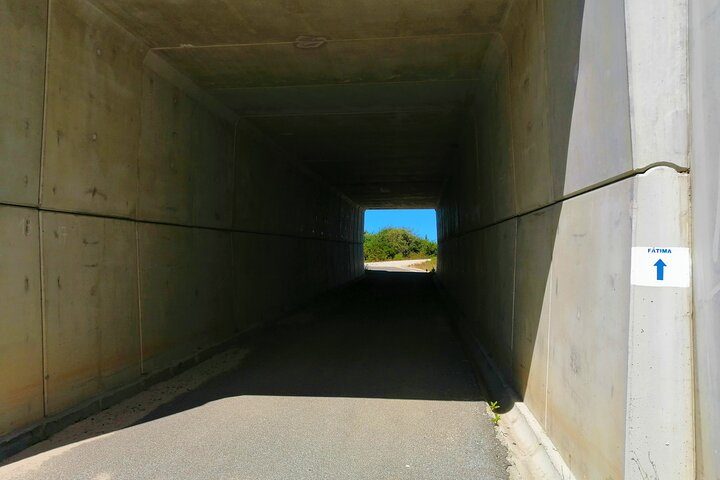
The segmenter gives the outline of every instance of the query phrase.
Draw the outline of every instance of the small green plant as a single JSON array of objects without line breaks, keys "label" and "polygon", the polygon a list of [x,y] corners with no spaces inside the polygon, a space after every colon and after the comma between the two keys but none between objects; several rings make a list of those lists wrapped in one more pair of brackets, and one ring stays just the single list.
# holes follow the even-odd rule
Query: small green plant
[{"label": "small green plant", "polygon": [[500,404],[496,401],[494,401],[489,403],[489,407],[491,414],[491,420],[496,427],[498,425],[501,418],[500,414],[496,412],[500,409]]}]

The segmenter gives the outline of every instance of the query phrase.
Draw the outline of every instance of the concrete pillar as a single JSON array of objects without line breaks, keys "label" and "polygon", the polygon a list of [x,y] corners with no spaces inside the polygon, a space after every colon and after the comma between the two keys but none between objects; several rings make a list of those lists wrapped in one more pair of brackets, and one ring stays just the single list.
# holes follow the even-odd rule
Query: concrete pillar
[{"label": "concrete pillar", "polygon": [[694,0],[690,6],[691,125],[691,163],[693,236],[693,280],[695,343],[695,385],[697,478],[701,480],[715,480],[720,478],[720,367],[720,234],[720,144],[717,139],[720,128],[720,57],[717,50],[717,43],[720,36],[720,0]]},{"label": "concrete pillar", "polygon": [[[688,0],[660,0],[649,3],[642,0],[626,0],[625,4],[633,162],[635,169],[664,164],[669,168],[654,169],[638,177],[633,206],[633,247],[690,247],[689,177],[682,173],[689,167],[688,36]],[[626,416],[625,479],[642,479],[654,475],[664,478],[694,478],[694,444],[692,390],[691,285],[667,288],[639,285],[633,280],[629,332],[628,388]]]}]

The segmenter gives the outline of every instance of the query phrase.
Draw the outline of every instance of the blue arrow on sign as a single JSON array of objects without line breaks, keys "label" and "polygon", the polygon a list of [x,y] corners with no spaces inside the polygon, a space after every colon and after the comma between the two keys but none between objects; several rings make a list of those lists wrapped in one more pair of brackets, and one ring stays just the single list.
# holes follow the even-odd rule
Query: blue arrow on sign
[{"label": "blue arrow on sign", "polygon": [[659,259],[654,265],[656,267],[657,271],[657,280],[659,281],[663,281],[664,279],[664,269],[667,265],[661,260],[663,259]]}]

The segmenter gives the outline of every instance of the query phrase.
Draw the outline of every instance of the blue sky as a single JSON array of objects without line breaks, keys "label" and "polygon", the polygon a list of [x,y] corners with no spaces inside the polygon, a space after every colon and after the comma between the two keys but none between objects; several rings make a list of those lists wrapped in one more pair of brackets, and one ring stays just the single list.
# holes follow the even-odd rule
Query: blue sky
[{"label": "blue sky", "polygon": [[385,227],[403,227],[411,229],[419,236],[433,241],[437,241],[436,213],[435,210],[367,210],[365,214],[365,226],[364,231],[374,233]]}]

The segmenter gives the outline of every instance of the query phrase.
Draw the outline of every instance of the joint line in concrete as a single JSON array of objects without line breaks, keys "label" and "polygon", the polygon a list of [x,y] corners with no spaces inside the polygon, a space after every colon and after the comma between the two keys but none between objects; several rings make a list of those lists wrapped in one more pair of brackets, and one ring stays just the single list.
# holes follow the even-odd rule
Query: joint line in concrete
[{"label": "joint line in concrete", "polygon": [[100,214],[89,212],[79,212],[67,210],[46,208],[18,203],[0,201],[0,206],[2,206],[31,209],[40,212],[63,214],[102,219],[111,219],[151,225],[160,225],[205,230],[220,232],[250,234],[309,240],[313,240],[331,243],[362,244],[362,242],[337,238],[326,238],[314,236],[275,232],[266,232],[249,230],[206,226],[139,219],[127,216],[104,214]]}]

